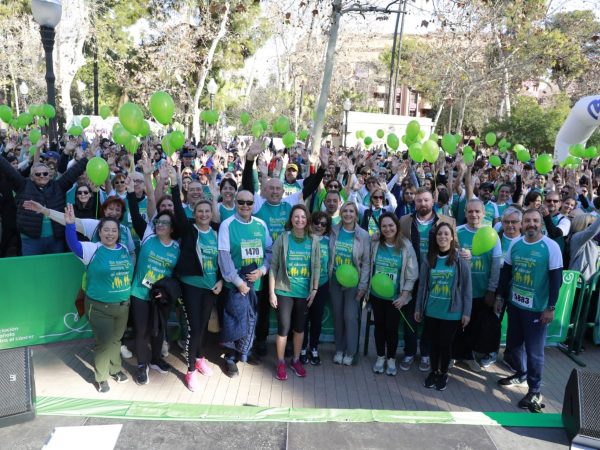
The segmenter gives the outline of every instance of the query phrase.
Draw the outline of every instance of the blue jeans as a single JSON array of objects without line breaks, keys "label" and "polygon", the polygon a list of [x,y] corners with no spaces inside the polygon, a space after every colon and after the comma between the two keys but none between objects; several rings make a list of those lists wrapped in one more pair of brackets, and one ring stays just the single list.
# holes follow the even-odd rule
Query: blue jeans
[{"label": "blue jeans", "polygon": [[541,312],[535,312],[523,310],[509,303],[507,309],[508,316],[507,345],[510,349],[515,363],[516,375],[522,378],[527,376],[527,382],[530,392],[536,393],[540,391],[542,377],[544,364],[544,349],[547,327],[540,322]]},{"label": "blue jeans", "polygon": [[34,239],[22,235],[22,252],[23,256],[30,256],[48,254],[64,253],[65,251],[64,239],[57,239],[53,236]]}]

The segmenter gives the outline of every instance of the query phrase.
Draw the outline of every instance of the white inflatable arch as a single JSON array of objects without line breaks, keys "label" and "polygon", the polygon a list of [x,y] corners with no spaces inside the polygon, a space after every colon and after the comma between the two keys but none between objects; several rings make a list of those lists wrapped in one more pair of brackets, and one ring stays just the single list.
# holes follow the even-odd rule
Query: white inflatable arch
[{"label": "white inflatable arch", "polygon": [[600,124],[600,93],[599,95],[589,96],[581,98],[573,107],[558,133],[555,140],[554,157],[557,161],[562,161],[569,155],[568,150],[571,145],[578,144],[584,145],[596,129]]}]

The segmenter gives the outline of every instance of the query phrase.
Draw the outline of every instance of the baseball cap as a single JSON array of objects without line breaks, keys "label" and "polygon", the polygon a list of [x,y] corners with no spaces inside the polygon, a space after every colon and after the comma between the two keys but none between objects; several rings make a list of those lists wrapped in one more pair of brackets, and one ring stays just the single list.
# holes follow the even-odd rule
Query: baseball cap
[{"label": "baseball cap", "polygon": [[46,159],[54,159],[58,160],[60,157],[60,156],[57,152],[51,151],[44,153],[43,156]]},{"label": "baseball cap", "polygon": [[297,173],[298,169],[298,166],[295,164],[291,163],[286,166],[286,170],[290,170],[291,169],[296,171]]}]

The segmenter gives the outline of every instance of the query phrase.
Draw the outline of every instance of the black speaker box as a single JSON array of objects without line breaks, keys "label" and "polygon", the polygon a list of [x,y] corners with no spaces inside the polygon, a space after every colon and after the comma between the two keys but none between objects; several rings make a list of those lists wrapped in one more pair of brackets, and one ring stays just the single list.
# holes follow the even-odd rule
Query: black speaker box
[{"label": "black speaker box", "polygon": [[30,349],[26,347],[0,351],[0,427],[23,422],[28,420],[32,420],[35,416],[34,401],[35,393],[32,362]]},{"label": "black speaker box", "polygon": [[565,393],[563,402],[562,419],[569,439],[574,444],[594,448],[600,448],[600,374],[582,370],[574,369],[571,374],[565,389]]}]

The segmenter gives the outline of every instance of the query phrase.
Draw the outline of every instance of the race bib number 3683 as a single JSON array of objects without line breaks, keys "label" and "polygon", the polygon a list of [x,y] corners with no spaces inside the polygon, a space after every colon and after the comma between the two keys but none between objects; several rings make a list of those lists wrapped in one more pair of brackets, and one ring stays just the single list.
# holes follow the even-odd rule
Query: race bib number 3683
[{"label": "race bib number 3683", "polygon": [[517,305],[524,308],[531,309],[533,308],[533,294],[526,291],[521,290],[513,288],[512,297],[513,302]]}]

